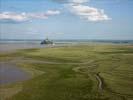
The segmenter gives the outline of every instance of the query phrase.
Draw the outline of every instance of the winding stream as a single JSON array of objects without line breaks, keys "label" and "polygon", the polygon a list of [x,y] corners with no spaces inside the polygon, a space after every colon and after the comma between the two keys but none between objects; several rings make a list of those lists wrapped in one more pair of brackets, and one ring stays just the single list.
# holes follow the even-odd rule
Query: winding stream
[{"label": "winding stream", "polygon": [[96,74],[96,78],[98,81],[98,86],[99,90],[103,90],[103,82],[99,74],[99,73]]}]

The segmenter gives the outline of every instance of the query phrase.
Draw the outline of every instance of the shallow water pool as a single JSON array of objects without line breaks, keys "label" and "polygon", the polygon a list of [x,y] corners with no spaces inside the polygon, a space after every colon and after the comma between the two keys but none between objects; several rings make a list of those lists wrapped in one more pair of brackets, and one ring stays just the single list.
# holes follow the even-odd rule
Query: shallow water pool
[{"label": "shallow water pool", "polygon": [[9,84],[17,82],[19,82],[27,80],[31,78],[31,75],[23,70],[17,67],[15,66],[17,65],[2,62],[1,64],[0,62],[0,85]]}]

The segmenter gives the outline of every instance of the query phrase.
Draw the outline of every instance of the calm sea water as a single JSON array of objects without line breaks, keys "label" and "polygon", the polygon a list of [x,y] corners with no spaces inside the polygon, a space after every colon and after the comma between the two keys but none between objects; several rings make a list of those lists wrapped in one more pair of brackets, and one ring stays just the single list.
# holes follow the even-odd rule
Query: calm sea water
[{"label": "calm sea water", "polygon": [[[85,43],[108,43],[123,44],[133,44],[133,40],[54,40],[52,41],[56,44],[70,44]],[[0,42],[1,44],[6,43],[19,43],[28,44],[26,43],[35,44],[40,44],[42,40],[17,40],[13,39],[15,40],[11,39],[13,40],[6,39],[2,39],[4,40],[0,40]]]}]

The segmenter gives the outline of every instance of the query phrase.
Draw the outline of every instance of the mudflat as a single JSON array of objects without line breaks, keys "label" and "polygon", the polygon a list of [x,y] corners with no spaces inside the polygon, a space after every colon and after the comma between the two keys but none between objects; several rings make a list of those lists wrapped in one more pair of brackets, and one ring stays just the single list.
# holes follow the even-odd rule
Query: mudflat
[{"label": "mudflat", "polygon": [[11,52],[15,52],[16,50],[23,49],[37,48],[41,48],[46,46],[35,43],[0,43],[0,53],[2,53],[7,52],[5,53]]}]

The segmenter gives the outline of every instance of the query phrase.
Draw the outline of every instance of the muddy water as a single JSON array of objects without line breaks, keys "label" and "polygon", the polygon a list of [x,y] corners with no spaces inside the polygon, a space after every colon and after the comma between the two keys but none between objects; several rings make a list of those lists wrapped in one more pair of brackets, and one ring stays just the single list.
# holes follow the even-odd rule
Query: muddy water
[{"label": "muddy water", "polygon": [[27,80],[31,78],[31,75],[23,70],[19,68],[12,64],[2,62],[1,64],[0,62],[0,85],[7,84],[16,83],[14,82],[19,82]]}]

